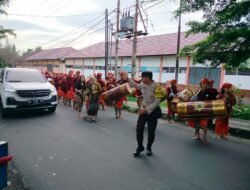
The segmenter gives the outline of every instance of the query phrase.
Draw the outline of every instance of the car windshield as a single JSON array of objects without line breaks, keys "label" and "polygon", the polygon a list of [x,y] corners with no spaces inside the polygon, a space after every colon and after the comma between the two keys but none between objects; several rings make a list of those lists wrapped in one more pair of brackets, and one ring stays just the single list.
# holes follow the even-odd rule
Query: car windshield
[{"label": "car windshield", "polygon": [[46,80],[44,76],[38,71],[32,71],[18,70],[15,70],[11,71],[7,71],[6,74],[5,81],[8,82],[26,82],[46,82]]}]

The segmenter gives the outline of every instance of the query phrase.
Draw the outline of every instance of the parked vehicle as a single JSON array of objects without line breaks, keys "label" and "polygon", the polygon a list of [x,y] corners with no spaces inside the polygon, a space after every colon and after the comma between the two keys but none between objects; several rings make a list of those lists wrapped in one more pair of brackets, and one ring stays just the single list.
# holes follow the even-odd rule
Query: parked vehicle
[{"label": "parked vehicle", "polygon": [[58,99],[57,96],[57,92],[55,88],[44,76],[41,72],[35,69],[21,68],[6,68],[0,70],[0,108],[2,116],[7,116],[11,112],[15,111],[32,110],[41,110],[48,109],[48,111],[52,113],[56,111]]}]

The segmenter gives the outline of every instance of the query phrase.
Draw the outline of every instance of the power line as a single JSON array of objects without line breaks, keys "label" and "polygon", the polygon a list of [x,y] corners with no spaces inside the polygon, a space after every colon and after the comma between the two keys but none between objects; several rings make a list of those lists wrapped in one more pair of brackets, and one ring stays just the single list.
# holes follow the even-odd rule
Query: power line
[{"label": "power line", "polygon": [[65,37],[70,36],[74,34],[81,32],[76,30],[78,30],[83,27],[84,27],[98,19],[103,16],[103,12],[102,14],[95,18],[91,20],[86,23],[85,23],[74,29],[60,36],[48,41],[41,44],[40,46],[42,46],[50,43],[57,40]]},{"label": "power line", "polygon": [[68,15],[36,15],[22,14],[12,13],[8,13],[8,15],[22,17],[27,17],[42,18],[53,18],[68,17],[82,17],[96,15],[101,13],[102,12],[97,12],[95,13],[84,14]]},{"label": "power line", "polygon": [[[86,33],[87,33],[91,30],[96,26],[101,23],[101,22],[105,20],[105,18],[102,19],[94,25],[92,26],[88,29],[79,35],[78,36],[67,43],[62,46],[67,46],[68,45],[82,36]],[[111,12],[110,12],[108,16],[109,16],[115,12],[113,11]]]},{"label": "power line", "polygon": [[83,35],[90,31],[92,29],[103,21],[104,21],[105,18],[104,18],[98,22],[94,25],[90,27],[90,28],[79,35],[78,36],[67,43],[62,46],[66,46],[73,42],[79,38]]},{"label": "power line", "polygon": [[48,8],[46,10],[46,14],[43,15],[45,15],[56,7],[56,5],[60,4],[61,0],[59,0],[57,1]]},{"label": "power line", "polygon": [[[82,36],[87,33],[103,21],[104,21],[105,18],[102,18],[102,19],[93,25],[88,29],[86,30],[82,33],[73,39],[62,45],[60,48],[66,47],[67,46],[73,42],[78,39]],[[40,59],[43,59],[45,57],[50,55],[56,51],[56,49],[52,51],[45,55]],[[113,11],[109,14],[110,16],[113,12]]]},{"label": "power line", "polygon": [[55,10],[51,9],[53,10],[49,12],[55,12],[53,13],[57,12],[64,7],[69,3],[70,3],[71,0],[69,0],[65,2],[61,4],[62,5],[55,8],[53,9]]}]

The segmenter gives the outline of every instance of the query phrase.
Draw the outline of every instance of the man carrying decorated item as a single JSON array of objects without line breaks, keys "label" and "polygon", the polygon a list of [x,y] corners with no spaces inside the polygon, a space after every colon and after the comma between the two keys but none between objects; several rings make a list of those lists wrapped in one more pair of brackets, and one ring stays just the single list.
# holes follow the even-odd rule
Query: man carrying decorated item
[{"label": "man carrying decorated item", "polygon": [[170,81],[170,85],[167,89],[167,97],[168,113],[168,121],[170,122],[174,122],[174,119],[175,113],[171,108],[170,104],[174,97],[177,96],[178,91],[177,90],[177,82],[176,80],[172,80]]},{"label": "man carrying decorated item", "polygon": [[[219,93],[217,89],[215,88],[214,87],[214,80],[209,80],[209,84],[208,87],[211,94],[211,100],[216,100]],[[213,123],[213,119],[209,119],[208,122],[208,128],[210,129],[214,129],[215,127],[215,125]]]},{"label": "man carrying decorated item", "polygon": [[75,93],[76,91],[75,95],[77,98],[77,102],[78,100],[77,105],[78,103],[77,107],[79,114],[79,116],[82,110],[83,104],[83,103],[85,99],[85,94],[84,96],[86,89],[86,87],[85,76],[83,75],[79,77],[78,80],[77,82],[76,80],[75,89]]},{"label": "man carrying decorated item", "polygon": [[97,116],[99,108],[99,97],[101,93],[102,89],[100,84],[97,82],[95,77],[93,76],[89,78],[89,80],[86,91],[86,95],[88,96],[88,108],[87,112],[88,116],[84,118],[89,121],[97,122]]},{"label": "man carrying decorated item", "polygon": [[152,145],[154,141],[155,137],[155,132],[157,125],[157,121],[161,116],[161,110],[159,106],[161,101],[162,97],[156,96],[156,89],[157,85],[153,80],[153,76],[152,72],[148,71],[145,71],[141,73],[142,79],[142,83],[140,84],[135,83],[132,79],[128,79],[131,86],[135,88],[140,90],[142,94],[143,100],[142,104],[140,108],[139,115],[137,123],[136,132],[138,146],[134,154],[134,157],[138,157],[143,150],[144,152],[143,137],[143,135],[146,122],[148,126],[148,138],[147,151],[147,155],[150,156],[152,155]]},{"label": "man carrying decorated item", "polygon": [[[142,104],[143,99],[142,94],[140,90],[136,89],[133,95],[135,97],[136,97],[137,101],[137,105],[139,109],[140,108]],[[140,84],[141,83],[141,79],[134,79],[135,83]]]},{"label": "man carrying decorated item", "polygon": [[105,103],[103,98],[102,93],[106,91],[106,84],[104,80],[102,79],[102,75],[103,74],[99,73],[97,75],[97,82],[101,85],[102,91],[99,98],[99,103],[101,104],[102,108],[103,111],[105,108]]},{"label": "man carrying decorated item", "polygon": [[[204,132],[203,137],[203,143],[205,144],[209,143],[207,141],[207,130],[208,120],[205,118],[200,118],[196,120],[193,120],[189,121],[189,123],[191,126],[191,127],[195,128],[195,131],[193,139],[196,140],[200,140],[200,128],[202,128]],[[211,100],[212,98],[211,91],[210,93],[209,86],[209,80],[205,78],[201,80],[200,84],[200,88],[195,94],[192,98],[191,100],[196,101],[204,101]]]},{"label": "man carrying decorated item", "polygon": [[[119,100],[115,102],[115,109],[116,117],[117,119],[121,117],[121,112],[124,100],[125,101],[127,101],[127,97],[125,96],[119,99]],[[128,73],[126,71],[122,71],[120,74],[120,80],[117,81],[117,86],[124,84],[128,82],[127,77],[128,79]]]},{"label": "man carrying decorated item", "polygon": [[208,87],[211,93],[211,97],[212,95],[211,99],[214,100],[218,99],[217,98],[218,93],[219,94],[218,90],[215,88],[214,87],[214,81],[213,80],[209,80],[209,87]]},{"label": "man carrying decorated item", "polygon": [[215,129],[216,137],[219,139],[228,137],[229,129],[229,117],[232,111],[232,107],[236,104],[236,99],[234,93],[233,95],[232,86],[233,88],[232,84],[228,83],[224,83],[222,87],[221,92],[218,96],[218,99],[222,99],[225,101],[227,110],[227,116],[218,118],[216,120],[216,125]]},{"label": "man carrying decorated item", "polygon": [[73,70],[69,71],[69,73],[66,79],[67,83],[67,94],[68,104],[69,108],[71,106],[71,102],[72,102],[75,96],[74,93],[74,80],[73,71],[71,71]]},{"label": "man carrying decorated item", "polygon": [[107,75],[107,90],[110,90],[114,88],[115,86],[116,88],[117,82],[116,84],[116,80],[113,73],[109,72]]}]

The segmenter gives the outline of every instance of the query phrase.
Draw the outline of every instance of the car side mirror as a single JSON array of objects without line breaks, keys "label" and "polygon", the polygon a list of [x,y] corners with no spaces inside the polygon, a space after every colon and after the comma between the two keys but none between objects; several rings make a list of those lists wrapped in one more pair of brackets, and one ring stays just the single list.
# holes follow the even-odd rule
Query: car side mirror
[{"label": "car side mirror", "polygon": [[47,81],[51,83],[53,80],[50,78],[48,78]]}]

